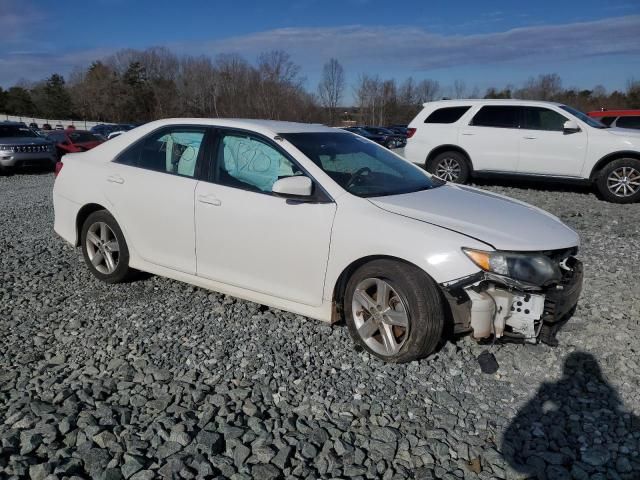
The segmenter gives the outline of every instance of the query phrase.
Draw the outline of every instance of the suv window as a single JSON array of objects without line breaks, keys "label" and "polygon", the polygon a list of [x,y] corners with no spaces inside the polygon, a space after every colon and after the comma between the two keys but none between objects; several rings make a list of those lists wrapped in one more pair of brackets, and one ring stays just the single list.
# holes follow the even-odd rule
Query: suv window
[{"label": "suv window", "polygon": [[596,119],[605,125],[610,126],[616,118],[615,116],[608,116],[604,117],[600,117]]},{"label": "suv window", "polygon": [[503,128],[519,128],[520,121],[519,116],[521,107],[517,106],[483,106],[474,116],[470,124],[476,126],[481,126]]},{"label": "suv window", "polygon": [[303,174],[302,170],[273,146],[258,138],[250,135],[238,133],[230,133],[222,136],[218,145],[216,183],[227,186],[265,193],[270,193],[273,185],[279,178]]},{"label": "suv window", "polygon": [[202,127],[170,127],[153,133],[146,137],[124,152],[117,158],[115,162],[155,171],[176,174],[190,177],[194,177],[196,164],[202,150],[203,142],[206,130]]},{"label": "suv window", "polygon": [[619,117],[616,123],[616,127],[623,128],[640,129],[640,116],[623,116]]},{"label": "suv window", "polygon": [[470,106],[459,106],[455,107],[447,107],[438,109],[434,111],[425,119],[424,123],[432,123],[449,124],[454,123],[457,121],[469,110]]},{"label": "suv window", "polygon": [[556,131],[563,131],[563,125],[568,119],[562,115],[552,110],[541,107],[523,107],[524,118],[523,119],[523,128],[533,130]]}]

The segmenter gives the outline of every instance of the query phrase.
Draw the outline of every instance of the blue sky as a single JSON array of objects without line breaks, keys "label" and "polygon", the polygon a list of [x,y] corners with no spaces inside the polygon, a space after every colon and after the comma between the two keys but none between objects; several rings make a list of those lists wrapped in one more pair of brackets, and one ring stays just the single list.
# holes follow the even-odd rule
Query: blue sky
[{"label": "blue sky", "polygon": [[122,48],[168,47],[177,53],[214,56],[219,53],[237,52],[252,62],[262,50],[285,49],[302,68],[308,89],[315,90],[322,64],[331,57],[339,58],[351,83],[362,73],[378,74],[381,78],[433,78],[445,86],[461,79],[470,91],[475,85],[483,92],[489,86],[519,85],[532,75],[555,72],[561,75],[565,86],[589,88],[602,83],[608,90],[624,89],[629,78],[640,79],[640,0],[540,0],[536,2],[493,1],[357,0],[302,0],[289,2],[281,0],[223,2],[211,1],[145,1],[106,0],[80,1],[0,0],[0,85],[6,87],[22,79],[39,80],[54,72],[66,74],[75,66],[82,66]]}]

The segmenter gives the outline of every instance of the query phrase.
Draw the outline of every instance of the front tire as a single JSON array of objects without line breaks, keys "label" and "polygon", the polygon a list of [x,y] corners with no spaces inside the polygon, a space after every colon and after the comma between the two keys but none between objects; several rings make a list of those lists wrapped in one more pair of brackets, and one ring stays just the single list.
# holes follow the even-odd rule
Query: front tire
[{"label": "front tire", "polygon": [[632,203],[640,200],[640,160],[633,158],[622,158],[607,164],[601,171],[597,179],[596,185],[600,193],[605,200],[615,203]]},{"label": "front tire", "polygon": [[113,216],[104,209],[90,214],[84,222],[81,232],[81,246],[85,262],[93,275],[104,282],[112,284],[124,281],[131,275],[132,271],[129,267],[129,251],[123,233]]},{"label": "front tire", "polygon": [[383,259],[370,262],[357,269],[347,283],[343,308],[350,333],[355,342],[372,354],[387,362],[402,363],[425,357],[434,351],[442,338],[445,317],[441,296],[435,283],[427,274],[415,266],[396,261]]},{"label": "front tire", "polygon": [[440,179],[449,182],[463,184],[467,183],[470,175],[470,170],[468,162],[464,155],[456,151],[447,151],[437,155],[427,163],[426,168],[428,172]]}]

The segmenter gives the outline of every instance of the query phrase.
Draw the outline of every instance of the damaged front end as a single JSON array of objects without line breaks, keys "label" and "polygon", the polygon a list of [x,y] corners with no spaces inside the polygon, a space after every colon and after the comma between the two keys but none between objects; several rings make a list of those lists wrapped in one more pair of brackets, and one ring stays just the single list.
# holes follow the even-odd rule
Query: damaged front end
[{"label": "damaged front end", "polygon": [[552,345],[558,344],[555,336],[559,328],[572,314],[582,289],[583,273],[582,263],[574,257],[578,248],[529,253],[490,252],[464,251],[483,270],[474,275],[441,285],[453,315],[455,334],[471,333],[475,339],[497,339],[533,343],[540,341]]}]

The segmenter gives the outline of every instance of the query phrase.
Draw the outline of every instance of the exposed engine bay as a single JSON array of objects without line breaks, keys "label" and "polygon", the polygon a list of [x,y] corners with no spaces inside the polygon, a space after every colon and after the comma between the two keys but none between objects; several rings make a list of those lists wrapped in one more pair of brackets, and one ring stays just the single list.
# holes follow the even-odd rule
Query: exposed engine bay
[{"label": "exposed engine bay", "polygon": [[541,341],[551,345],[557,345],[555,336],[559,328],[573,313],[581,291],[583,274],[582,263],[572,255],[574,251],[548,252],[557,263],[561,272],[561,278],[552,284],[543,286],[526,284],[516,280],[487,272],[480,272],[476,275],[443,285],[444,292],[453,313],[455,334],[470,333],[475,339],[482,340],[492,339],[533,343]]}]

